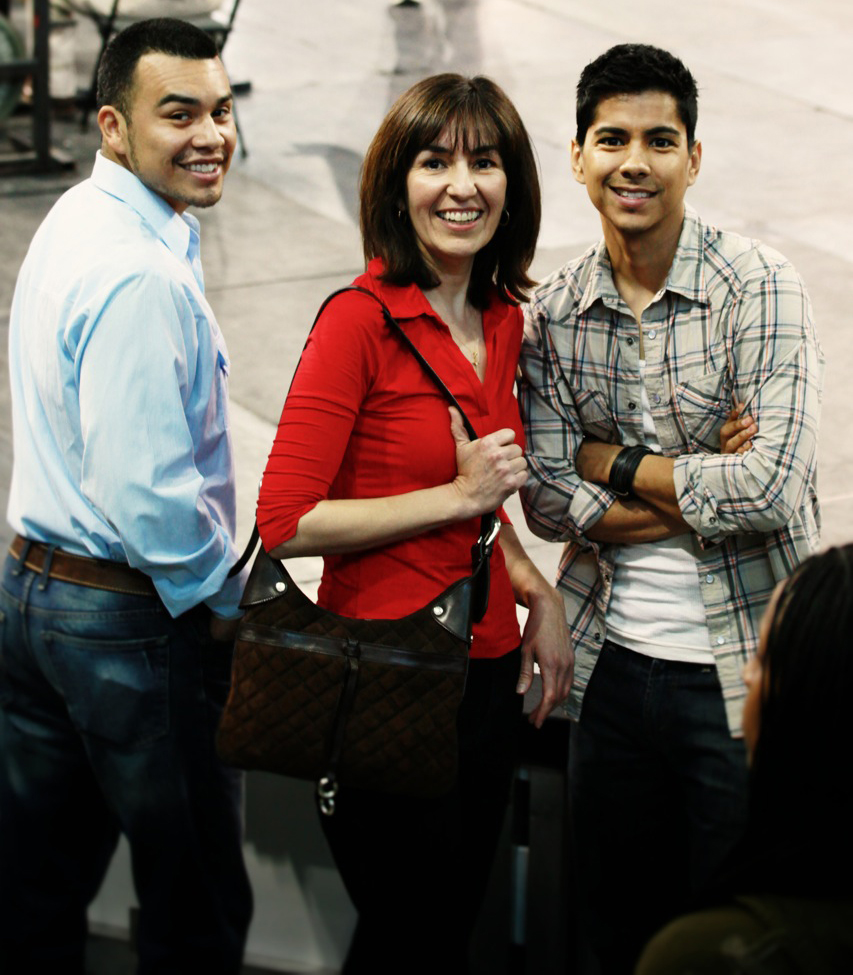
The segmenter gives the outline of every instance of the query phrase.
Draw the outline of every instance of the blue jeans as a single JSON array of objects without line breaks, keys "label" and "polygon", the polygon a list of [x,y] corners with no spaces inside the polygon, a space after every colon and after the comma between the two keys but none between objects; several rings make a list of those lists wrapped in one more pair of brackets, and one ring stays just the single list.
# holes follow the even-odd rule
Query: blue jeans
[{"label": "blue jeans", "polygon": [[251,894],[241,852],[241,774],[223,767],[215,755],[213,737],[228,688],[232,647],[209,638],[209,612],[203,605],[173,620],[156,597],[117,594],[40,577],[8,556],[0,586],[0,972],[48,970],[73,975],[84,972],[87,906],[97,893],[121,832],[128,838],[139,906],[138,949],[140,974],[238,973],[251,912]]},{"label": "blue jeans", "polygon": [[658,660],[606,641],[584,698],[580,721],[572,730],[569,771],[582,926],[598,958],[603,975],[629,975],[645,942],[667,921],[688,909],[695,894],[709,881],[742,833],[747,813],[747,769],[744,742],[730,736],[715,667]]}]

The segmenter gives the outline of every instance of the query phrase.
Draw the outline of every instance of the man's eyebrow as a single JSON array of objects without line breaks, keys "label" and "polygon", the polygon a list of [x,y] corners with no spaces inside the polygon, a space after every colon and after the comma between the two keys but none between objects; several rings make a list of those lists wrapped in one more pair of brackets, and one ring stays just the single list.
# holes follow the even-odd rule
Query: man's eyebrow
[{"label": "man's eyebrow", "polygon": [[[169,93],[161,98],[157,104],[158,108],[168,104],[179,104],[194,107],[201,105],[201,101],[193,97],[176,93]],[[231,91],[217,99],[217,105],[221,105],[233,100],[233,95]]]},{"label": "man's eyebrow", "polygon": [[668,125],[659,125],[645,131],[645,134],[651,136],[665,134],[679,136],[682,134],[678,128]]},{"label": "man's eyebrow", "polygon": [[[664,134],[679,136],[683,135],[678,128],[668,125],[659,125],[643,131],[645,136],[654,136]],[[629,133],[627,129],[619,126],[607,124],[595,127],[594,132],[596,135],[609,134],[623,136],[627,136]]]}]

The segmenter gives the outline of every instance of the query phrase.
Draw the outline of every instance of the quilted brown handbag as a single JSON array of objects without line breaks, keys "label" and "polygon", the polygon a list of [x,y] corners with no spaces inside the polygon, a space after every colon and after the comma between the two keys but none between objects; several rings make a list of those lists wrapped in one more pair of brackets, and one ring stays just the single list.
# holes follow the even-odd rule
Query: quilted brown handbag
[{"label": "quilted brown handbag", "polygon": [[[237,632],[230,692],[217,735],[217,751],[225,763],[247,769],[261,769],[316,781],[320,811],[332,815],[339,785],[419,796],[440,795],[453,787],[457,770],[457,713],[464,691],[472,624],[484,615],[488,598],[488,562],[500,525],[494,513],[483,517],[480,537],[472,549],[472,571],[414,613],[400,619],[350,619],[317,606],[296,585],[284,567],[261,548],[254,563],[241,604],[245,611]],[[477,436],[452,394],[409,340],[377,296],[364,291],[381,303],[386,322],[414,353],[434,381],[460,412],[472,440]],[[235,571],[250,558],[257,540],[257,527],[245,552]]]}]

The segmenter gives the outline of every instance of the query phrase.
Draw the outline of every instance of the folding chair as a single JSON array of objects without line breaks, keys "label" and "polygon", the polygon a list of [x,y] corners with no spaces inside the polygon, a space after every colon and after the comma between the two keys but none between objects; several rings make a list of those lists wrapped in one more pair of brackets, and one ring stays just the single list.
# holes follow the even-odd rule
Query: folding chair
[{"label": "folding chair", "polygon": [[[90,113],[97,105],[97,75],[101,57],[112,36],[133,23],[151,17],[169,16],[188,21],[212,37],[220,54],[231,31],[241,0],[228,0],[227,4],[220,0],[66,0],[67,4],[76,12],[91,19],[95,25],[101,38],[101,47],[96,60],[90,86],[82,97],[82,129],[87,127]],[[241,155],[244,159],[248,155],[235,106],[233,112]],[[250,87],[247,83],[238,87],[245,91]]]}]

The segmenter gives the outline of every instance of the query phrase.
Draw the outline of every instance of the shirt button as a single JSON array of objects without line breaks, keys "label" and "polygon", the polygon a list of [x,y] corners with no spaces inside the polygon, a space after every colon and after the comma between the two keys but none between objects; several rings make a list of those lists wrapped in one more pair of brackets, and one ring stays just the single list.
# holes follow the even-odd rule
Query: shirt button
[{"label": "shirt button", "polygon": [[634,340],[633,337],[628,337],[627,339],[627,343],[630,347],[634,344]]},{"label": "shirt button", "polygon": [[711,516],[710,518],[709,516],[709,523],[712,524],[716,524],[717,520],[715,516]]},{"label": "shirt button", "polygon": [[708,584],[712,584],[714,582],[715,578],[713,574],[708,574],[706,577],[706,581]]},{"label": "shirt button", "polygon": [[628,404],[629,411],[630,410],[635,410],[636,406],[635,402],[631,401]]},{"label": "shirt button", "polygon": [[655,403],[658,404],[661,402],[661,398],[659,394],[655,394],[653,398]]},{"label": "shirt button", "polygon": [[720,636],[721,637],[717,637],[716,642],[717,646],[722,645],[726,642],[725,641],[724,637]]},{"label": "shirt button", "polygon": [[647,334],[650,339],[654,339],[656,336],[656,330],[652,329],[653,330],[649,330]]},{"label": "shirt button", "polygon": [[595,632],[594,634],[594,638],[597,642],[601,640],[601,636],[600,632]]}]

